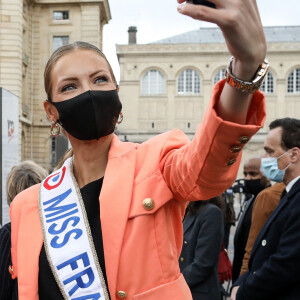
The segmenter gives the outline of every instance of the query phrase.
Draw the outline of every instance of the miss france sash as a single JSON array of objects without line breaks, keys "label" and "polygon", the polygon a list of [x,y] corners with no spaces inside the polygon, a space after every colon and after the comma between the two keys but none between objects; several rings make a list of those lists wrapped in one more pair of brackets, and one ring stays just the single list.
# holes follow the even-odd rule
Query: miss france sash
[{"label": "miss france sash", "polygon": [[104,278],[98,260],[93,242],[89,225],[87,218],[85,209],[78,185],[73,174],[72,158],[68,158],[65,162],[62,168],[48,176],[42,183],[40,187],[39,200],[39,211],[43,232],[44,244],[48,261],[57,283],[60,289],[64,299],[77,300],[108,300],[109,298]]}]

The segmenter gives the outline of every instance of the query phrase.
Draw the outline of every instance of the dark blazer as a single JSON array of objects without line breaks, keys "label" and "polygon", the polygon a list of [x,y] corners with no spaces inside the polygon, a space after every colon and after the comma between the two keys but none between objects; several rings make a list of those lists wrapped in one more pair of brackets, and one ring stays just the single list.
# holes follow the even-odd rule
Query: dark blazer
[{"label": "dark blazer", "polygon": [[300,202],[300,178],[293,186],[291,190],[281,198],[279,204],[268,219],[258,236],[254,244],[249,262],[249,270],[235,282],[234,286],[240,286],[236,299],[239,300],[243,299],[252,300],[299,300],[300,298]]},{"label": "dark blazer", "polygon": [[13,280],[8,270],[9,266],[12,265],[11,258],[11,223],[9,223],[4,225],[4,226],[0,228],[0,299],[5,300],[18,299],[17,290],[17,280]]},{"label": "dark blazer", "polygon": [[220,300],[220,286],[218,276],[218,261],[223,239],[224,229],[223,216],[221,210],[216,206],[212,204],[205,204],[200,210],[197,216],[189,213],[186,216],[183,223],[184,233],[184,239],[182,251],[179,260],[180,269],[191,290],[192,294],[194,300]]},{"label": "dark blazer", "polygon": [[255,201],[255,197],[253,195],[246,203],[243,213],[242,213],[235,232],[234,239],[234,255],[232,267],[232,282],[234,283],[237,279],[239,276],[241,270],[243,258],[244,258],[245,250],[251,225],[251,221],[253,205]]}]

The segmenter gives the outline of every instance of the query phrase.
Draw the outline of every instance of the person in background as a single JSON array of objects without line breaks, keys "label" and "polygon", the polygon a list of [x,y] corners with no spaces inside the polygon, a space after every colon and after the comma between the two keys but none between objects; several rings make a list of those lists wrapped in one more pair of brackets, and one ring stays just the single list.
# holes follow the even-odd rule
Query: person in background
[{"label": "person in background", "polygon": [[218,272],[218,262],[224,235],[223,204],[222,196],[218,196],[207,201],[198,201],[192,202],[188,205],[186,214],[183,222],[184,236],[184,240],[179,262],[180,269],[191,291],[194,300],[221,300],[220,286]]},{"label": "person in background", "polygon": [[251,225],[251,220],[253,204],[258,194],[263,190],[271,185],[269,179],[263,175],[261,171],[260,172],[261,158],[259,157],[253,157],[248,160],[244,165],[244,188],[246,193],[252,196],[247,200],[245,205],[244,210],[240,218],[235,232],[234,239],[234,255],[232,267],[232,282],[234,282],[239,276],[245,252],[245,250]]},{"label": "person in background", "polygon": [[231,297],[232,300],[254,299],[257,300],[294,300],[299,299],[300,291],[300,278],[299,274],[300,264],[300,119],[284,118],[271,122],[269,126],[270,130],[265,141],[264,146],[266,153],[262,160],[261,168],[263,173],[271,180],[277,182],[283,181],[286,186],[281,196],[280,202],[267,220],[257,237],[252,249],[247,271],[234,282]]},{"label": "person in background", "polygon": [[[7,178],[6,189],[7,202],[9,206],[17,194],[29,187],[41,182],[48,174],[47,171],[32,161],[23,161],[18,165],[13,167],[9,173]],[[0,299],[5,300],[18,299],[17,280],[12,280],[10,272],[9,274],[9,269],[12,263],[11,260],[11,223],[6,223],[0,230]]]},{"label": "person in background", "polygon": [[244,256],[240,273],[240,276],[244,274],[248,269],[248,264],[253,246],[254,243],[260,231],[267,220],[278,204],[282,193],[286,186],[283,182],[277,183],[272,186],[265,189],[258,194],[253,205],[251,225],[245,250],[245,254]]}]

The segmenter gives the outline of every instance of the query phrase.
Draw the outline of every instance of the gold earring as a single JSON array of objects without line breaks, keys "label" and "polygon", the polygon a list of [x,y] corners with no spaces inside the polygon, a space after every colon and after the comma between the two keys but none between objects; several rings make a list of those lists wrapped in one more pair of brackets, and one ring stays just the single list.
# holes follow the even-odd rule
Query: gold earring
[{"label": "gold earring", "polygon": [[51,121],[51,124],[50,133],[52,137],[57,137],[60,133],[60,126],[57,122]]},{"label": "gold earring", "polygon": [[122,112],[120,112],[119,117],[117,123],[117,124],[121,124],[123,120],[123,116]]}]

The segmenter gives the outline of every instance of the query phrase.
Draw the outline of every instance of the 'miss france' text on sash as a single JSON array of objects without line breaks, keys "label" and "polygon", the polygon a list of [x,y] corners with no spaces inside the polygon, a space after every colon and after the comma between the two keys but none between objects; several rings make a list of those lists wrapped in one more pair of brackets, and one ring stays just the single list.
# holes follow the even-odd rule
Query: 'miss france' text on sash
[{"label": "'miss france' text on sash", "polygon": [[53,174],[48,176],[41,185],[39,201],[40,215],[43,228],[44,242],[47,256],[52,270],[65,299],[80,300],[88,299],[91,300],[106,299],[104,291],[106,289],[102,274],[99,274],[97,267],[100,268],[94,249],[89,227],[79,189],[77,185],[73,180],[70,168],[71,159],[68,159],[62,168]]}]

